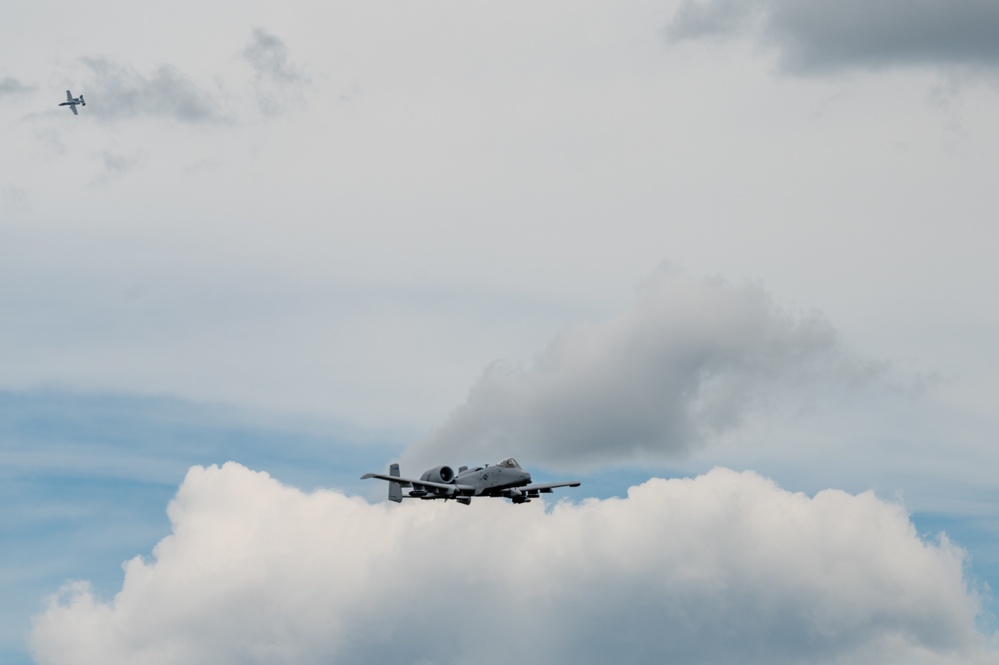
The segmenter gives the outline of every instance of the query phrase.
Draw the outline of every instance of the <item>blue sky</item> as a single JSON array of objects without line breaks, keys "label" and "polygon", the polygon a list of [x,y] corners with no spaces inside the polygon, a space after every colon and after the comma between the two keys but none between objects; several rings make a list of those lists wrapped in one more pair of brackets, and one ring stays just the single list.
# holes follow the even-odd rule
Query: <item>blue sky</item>
[{"label": "blue sky", "polygon": [[44,609],[47,598],[70,580],[90,580],[101,597],[112,598],[122,581],[122,562],[139,555],[149,556],[155,544],[171,531],[166,509],[190,465],[212,465],[238,459],[250,467],[267,470],[277,478],[307,490],[328,486],[346,487],[358,493],[366,489],[359,483],[359,469],[376,468],[399,451],[401,445],[389,436],[362,435],[343,427],[311,430],[298,424],[261,423],[248,414],[219,406],[190,404],[176,399],[80,394],[43,390],[2,394],[2,437],[4,444],[4,503],[2,567],[5,572],[4,635],[5,662],[30,662],[24,645],[31,617]]},{"label": "blue sky", "polygon": [[[3,554],[1,563],[5,573],[4,662],[31,663],[24,644],[31,617],[43,611],[49,596],[72,580],[89,580],[97,597],[109,601],[121,588],[124,562],[137,556],[150,557],[155,545],[172,531],[166,511],[190,465],[219,465],[234,459],[251,468],[265,470],[281,482],[309,491],[330,486],[377,501],[385,490],[359,480],[359,470],[380,469],[386,459],[397,459],[404,446],[396,433],[371,434],[334,426],[307,428],[293,421],[262,423],[251,415],[217,405],[196,405],[175,399],[76,394],[45,390],[3,394],[4,488]],[[952,511],[917,511],[910,516],[921,537],[932,543],[943,532],[968,551],[968,579],[986,596],[980,620],[983,630],[995,630],[995,603],[990,591],[999,579],[999,552],[996,517]],[[646,469],[626,467],[583,474],[582,497],[621,497],[650,476]],[[676,468],[659,468],[655,476],[684,478],[704,469],[681,465]],[[785,488],[809,492],[816,490],[789,474],[781,480]],[[560,477],[542,470],[540,476]]]},{"label": "blue sky", "polygon": [[[635,621],[627,656],[697,664],[748,653],[759,662],[994,662],[999,568],[994,396],[999,388],[995,174],[999,159],[997,10],[988,2],[721,0],[484,6],[445,2],[287,3],[279,7],[187,2],[156,8],[102,1],[69,7],[44,1],[0,9],[0,117],[7,128],[0,166],[0,444],[4,662],[72,665],[95,662],[384,662],[406,640],[410,659],[440,662],[476,651],[462,636],[513,631],[553,662],[598,660],[602,606]],[[380,503],[385,487],[358,477],[400,459],[406,470],[494,461],[511,454],[540,478],[584,480],[563,507],[405,504],[395,513]],[[515,612],[465,613],[447,623],[412,608],[448,606],[439,590],[453,575],[496,608],[513,608],[523,596],[550,610],[534,625]],[[88,99],[77,117],[58,105],[68,88]],[[482,581],[487,567],[509,571],[504,585]],[[437,559],[405,556],[416,547],[442,551]],[[876,614],[862,629],[854,622],[866,607]],[[248,598],[284,609],[277,619]],[[385,624],[371,608],[392,606]],[[668,633],[682,615],[689,631]],[[247,626],[261,638],[247,651]]]}]

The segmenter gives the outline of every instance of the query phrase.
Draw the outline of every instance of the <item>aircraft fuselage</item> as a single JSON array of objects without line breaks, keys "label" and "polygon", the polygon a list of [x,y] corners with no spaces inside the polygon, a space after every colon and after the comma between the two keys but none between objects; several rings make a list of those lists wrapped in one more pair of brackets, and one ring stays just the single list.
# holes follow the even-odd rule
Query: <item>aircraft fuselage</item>
[{"label": "aircraft fuselage", "polygon": [[66,101],[59,104],[59,106],[68,106],[73,111],[74,115],[78,114],[75,106],[86,106],[86,103],[82,94],[78,97],[73,97],[70,91],[66,90]]},{"label": "aircraft fuselage", "polygon": [[455,484],[472,486],[477,488],[475,494],[479,495],[488,490],[497,490],[528,485],[531,481],[531,474],[522,468],[509,468],[493,465],[488,465],[483,467],[461,471],[455,476]]}]

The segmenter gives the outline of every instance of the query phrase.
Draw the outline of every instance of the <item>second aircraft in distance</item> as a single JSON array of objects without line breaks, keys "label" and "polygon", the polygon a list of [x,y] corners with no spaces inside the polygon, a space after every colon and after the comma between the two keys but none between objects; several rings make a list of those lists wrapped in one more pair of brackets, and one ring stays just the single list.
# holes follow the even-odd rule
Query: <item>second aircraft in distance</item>
[{"label": "second aircraft in distance", "polygon": [[69,106],[74,114],[78,116],[77,105],[85,106],[86,103],[82,94],[77,98],[73,97],[70,90],[66,90],[67,101],[60,103],[59,106]]}]

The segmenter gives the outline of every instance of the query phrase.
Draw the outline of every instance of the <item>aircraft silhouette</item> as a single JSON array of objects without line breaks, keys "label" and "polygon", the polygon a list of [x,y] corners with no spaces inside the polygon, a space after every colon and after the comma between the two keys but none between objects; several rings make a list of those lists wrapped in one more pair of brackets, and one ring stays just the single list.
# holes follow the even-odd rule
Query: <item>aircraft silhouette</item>
[{"label": "aircraft silhouette", "polygon": [[[439,466],[424,472],[418,480],[400,476],[399,464],[391,464],[389,475],[369,473],[362,475],[362,479],[376,478],[389,481],[388,499],[399,503],[405,498],[417,498],[425,500],[452,499],[467,506],[475,496],[483,496],[509,498],[514,503],[526,503],[544,493],[551,493],[555,487],[579,487],[580,481],[536,484],[531,484],[531,475],[512,458],[507,458],[494,465],[479,466],[471,469],[461,465],[456,474],[450,466]],[[413,488],[404,498],[402,488]]]},{"label": "aircraft silhouette", "polygon": [[85,106],[86,104],[82,93],[78,98],[74,98],[69,90],[66,90],[67,101],[60,103],[59,106],[69,106],[75,116],[79,114],[76,108],[77,105]]}]

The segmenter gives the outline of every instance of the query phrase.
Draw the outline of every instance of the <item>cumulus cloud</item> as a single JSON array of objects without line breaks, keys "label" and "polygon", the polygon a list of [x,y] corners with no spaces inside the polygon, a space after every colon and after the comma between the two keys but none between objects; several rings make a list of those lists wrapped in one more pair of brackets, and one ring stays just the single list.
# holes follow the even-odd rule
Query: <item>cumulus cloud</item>
[{"label": "cumulus cloud", "polygon": [[877,364],[860,362],[842,350],[835,329],[819,314],[800,315],[779,308],[762,288],[752,285],[736,287],[717,279],[696,280],[664,268],[648,280],[634,309],[619,318],[601,325],[577,326],[562,333],[527,369],[499,362],[488,368],[472,388],[466,402],[454,411],[439,429],[406,453],[405,464],[482,461],[513,455],[564,468],[585,468],[605,464],[674,458],[738,427],[755,408],[768,408],[794,389],[865,381],[878,372]]},{"label": "cumulus cloud", "polygon": [[627,498],[544,505],[481,500],[470,505],[413,503],[376,505],[329,490],[306,494],[234,463],[222,467],[192,468],[168,510],[174,531],[157,545],[151,558],[127,561],[122,589],[109,601],[96,597],[84,582],[69,585],[35,621],[30,645],[38,665],[183,665],[246,663],[446,663],[573,662],[697,663],[994,662],[997,654],[973,625],[980,605],[962,577],[963,554],[945,539],[921,541],[901,506],[867,495],[828,490],[811,497],[786,492],[758,475],[718,469],[692,480],[652,480],[630,489]]},{"label": "cumulus cloud", "polygon": [[302,103],[304,87],[309,84],[309,80],[298,67],[290,63],[288,47],[277,37],[261,29],[255,29],[251,43],[242,52],[243,57],[254,69],[256,86],[255,95],[261,110],[268,115],[273,115],[283,111],[291,102]]},{"label": "cumulus cloud", "polygon": [[876,2],[861,0],[832,1],[820,0],[684,0],[667,29],[669,37],[673,40],[729,35],[744,31],[753,31],[761,42],[778,50],[781,64],[786,71],[807,74],[858,67],[877,67],[915,65],[999,65],[999,5],[991,0],[880,0]]},{"label": "cumulus cloud", "polygon": [[106,58],[84,58],[83,61],[93,75],[85,91],[89,107],[93,107],[92,113],[101,118],[115,120],[126,118],[149,116],[169,117],[181,122],[190,123],[220,122],[227,120],[214,96],[197,86],[190,78],[174,67],[166,65],[159,67],[152,75],[146,76],[130,66],[114,62]]}]

